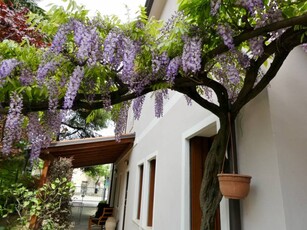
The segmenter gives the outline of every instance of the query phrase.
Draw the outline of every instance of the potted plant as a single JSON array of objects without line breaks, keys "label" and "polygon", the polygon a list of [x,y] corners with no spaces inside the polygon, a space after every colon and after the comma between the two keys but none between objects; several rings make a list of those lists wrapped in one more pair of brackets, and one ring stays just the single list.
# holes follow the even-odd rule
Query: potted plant
[{"label": "potted plant", "polygon": [[[245,198],[248,194],[250,189],[250,182],[252,177],[248,175],[239,174],[235,173],[234,160],[233,163],[233,173],[223,173],[226,154],[225,152],[225,155],[221,173],[217,175],[218,177],[220,190],[223,196],[230,199],[241,199]],[[232,156],[232,159],[234,159],[234,148],[233,150],[234,145],[233,141],[231,125],[230,116],[229,114],[229,119],[230,129],[228,138],[228,142],[230,138],[230,148]]]},{"label": "potted plant", "polygon": [[248,194],[250,189],[250,186],[251,176],[241,174],[229,173],[221,173],[217,175],[218,177],[219,182],[220,190],[223,196],[230,199],[241,199],[245,198]]}]

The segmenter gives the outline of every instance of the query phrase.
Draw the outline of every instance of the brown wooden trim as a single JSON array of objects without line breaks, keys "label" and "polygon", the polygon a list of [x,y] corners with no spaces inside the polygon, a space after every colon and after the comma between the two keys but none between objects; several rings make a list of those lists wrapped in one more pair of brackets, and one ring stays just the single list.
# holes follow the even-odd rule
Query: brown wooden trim
[{"label": "brown wooden trim", "polygon": [[73,141],[65,141],[53,143],[50,147],[46,149],[41,153],[40,158],[44,160],[48,160],[53,158],[64,157],[68,158],[73,157],[73,168],[84,167],[101,164],[115,163],[117,161],[124,155],[130,151],[133,146],[134,142],[134,135],[129,135],[124,137],[118,142],[113,138],[98,138],[98,142],[93,139],[89,139]]},{"label": "brown wooden trim", "polygon": [[200,194],[201,182],[204,169],[204,164],[209,148],[209,142],[208,138],[200,137],[195,137],[190,140],[190,181],[191,185],[190,190],[191,197],[190,202],[191,214],[191,229],[200,229],[202,213],[200,206],[199,200]]},{"label": "brown wooden trim", "polygon": [[148,211],[147,226],[152,226],[153,222],[153,216],[154,198],[155,180],[156,164],[156,160],[154,159],[150,161],[150,169],[149,194]]},{"label": "brown wooden trim", "polygon": [[137,219],[140,219],[141,211],[141,205],[142,197],[143,181],[143,177],[144,165],[140,165],[139,168],[139,187],[138,202],[137,217]]}]

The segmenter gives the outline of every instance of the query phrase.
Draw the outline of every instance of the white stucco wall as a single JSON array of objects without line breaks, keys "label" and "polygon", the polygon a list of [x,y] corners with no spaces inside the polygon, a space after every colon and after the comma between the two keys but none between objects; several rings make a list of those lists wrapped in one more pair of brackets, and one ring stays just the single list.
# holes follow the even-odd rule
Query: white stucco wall
[{"label": "white stucco wall", "polygon": [[[237,131],[238,161],[240,173],[252,175],[252,184],[249,196],[241,202],[242,230],[302,230],[307,229],[304,218],[307,212],[307,180],[303,179],[307,172],[307,153],[307,124],[306,120],[307,108],[307,97],[306,93],[307,79],[304,75],[307,71],[307,55],[297,48],[292,52],[277,76],[268,88],[242,109],[237,120]],[[131,112],[128,121],[127,132],[136,132],[135,145],[130,155],[128,155],[129,165],[123,165],[123,160],[118,163],[118,172],[121,177],[118,210],[117,214],[119,221],[118,229],[122,229],[122,222],[124,198],[125,178],[127,170],[129,171],[129,181],[125,230],[144,229],[152,229],[146,227],[148,185],[148,175],[149,171],[148,162],[152,157],[156,157],[156,174],[153,230],[189,230],[189,178],[188,139],[194,135],[207,133],[206,126],[214,124],[218,127],[216,119],[209,113],[194,103],[192,107],[187,106],[184,97],[176,93],[171,96],[164,109],[164,117],[160,119],[154,118],[154,97],[148,94],[140,121],[133,121]],[[144,177],[141,221],[136,221],[138,190],[138,168],[139,164],[144,164]],[[229,230],[227,198],[221,204],[222,230]],[[160,18],[168,18],[176,8],[176,1],[165,1],[165,7]]]},{"label": "white stucco wall", "polygon": [[237,135],[239,158],[239,166],[241,173],[253,175],[251,193],[242,203],[242,210],[243,230],[261,229],[265,230],[276,229],[299,230],[307,229],[304,218],[307,211],[307,180],[303,179],[307,172],[307,156],[306,152],[307,146],[307,122],[305,114],[307,114],[307,94],[305,88],[307,85],[306,73],[307,69],[307,56],[299,47],[291,53],[276,77],[271,83],[267,90],[260,95],[243,109],[237,121]]},{"label": "white stucco wall", "polygon": [[[136,142],[129,160],[129,170],[131,177],[128,198],[128,207],[130,211],[127,214],[127,220],[126,225],[127,229],[138,229],[138,227],[146,228],[146,211],[142,212],[142,218],[143,222],[139,223],[135,221],[137,207],[138,179],[138,165],[143,163],[145,167],[144,170],[144,189],[142,206],[142,210],[147,210],[147,197],[146,186],[148,182],[148,170],[147,163],[152,157],[156,157],[156,177],[155,192],[154,215],[154,229],[164,230],[171,230],[186,229],[189,225],[189,203],[186,203],[189,199],[188,162],[189,149],[184,144],[185,138],[194,135],[208,125],[214,122],[213,118],[206,120],[206,118],[213,116],[194,102],[192,107],[188,106],[184,97],[180,94],[176,94],[167,102],[164,116],[160,119],[155,118],[151,115],[143,114],[145,120],[152,120],[145,125],[143,120],[135,121],[134,125],[136,133]],[[152,106],[152,103],[145,104],[145,112],[147,106]]]},{"label": "white stucco wall", "polygon": [[251,190],[249,195],[241,202],[242,226],[242,230],[267,230],[274,229],[285,230],[285,222],[282,197],[280,185],[277,150],[273,142],[273,134],[270,117],[267,91],[264,91],[254,100],[247,105],[241,112],[237,120],[237,128],[238,162],[240,173],[252,176]]},{"label": "white stucco wall", "polygon": [[278,161],[285,216],[287,230],[298,230],[307,229],[306,221],[307,205],[307,181],[304,176],[307,175],[307,110],[307,80],[306,76],[307,70],[307,54],[300,48],[296,48],[290,55],[284,64],[277,79],[272,82],[272,86],[269,92],[269,99],[271,111],[271,117],[275,143],[278,154]]}]

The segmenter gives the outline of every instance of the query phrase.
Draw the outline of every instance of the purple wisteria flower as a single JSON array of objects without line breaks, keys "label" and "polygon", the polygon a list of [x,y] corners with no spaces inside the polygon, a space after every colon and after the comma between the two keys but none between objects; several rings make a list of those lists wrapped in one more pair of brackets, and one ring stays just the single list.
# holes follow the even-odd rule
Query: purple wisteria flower
[{"label": "purple wisteria flower", "polygon": [[105,84],[100,86],[101,90],[101,96],[104,109],[108,111],[111,110],[111,102],[110,89],[113,84],[113,82],[110,78]]},{"label": "purple wisteria flower", "polygon": [[[87,37],[91,40],[89,40],[90,48],[90,50],[88,54],[88,61],[87,61],[89,65],[94,65],[97,61],[99,59],[102,57],[102,53],[101,49],[102,43],[100,38],[98,34],[96,28],[95,30],[94,28],[89,31],[90,36]],[[80,49],[82,50],[84,45],[79,48]],[[85,40],[84,43],[82,44],[85,44]]]},{"label": "purple wisteria flower", "polygon": [[242,52],[238,50],[232,52],[237,56],[237,59],[240,65],[245,69],[249,67],[250,67],[250,59],[248,55],[244,52]]},{"label": "purple wisteria flower", "polygon": [[167,81],[171,83],[171,84],[174,83],[175,78],[179,71],[179,69],[182,64],[182,60],[181,56],[178,56],[174,58],[170,61],[168,66],[166,72]]},{"label": "purple wisteria flower", "polygon": [[264,51],[264,38],[263,36],[259,36],[248,40],[248,41],[250,48],[251,51],[254,57],[258,57],[261,56]]},{"label": "purple wisteria flower", "polygon": [[[238,94],[241,88],[240,81],[241,83],[241,77],[240,75],[241,71],[244,71],[244,68],[240,62],[238,55],[241,53],[238,51],[236,52],[231,52],[225,53],[216,57],[215,62],[217,63],[212,67],[210,69],[209,76],[213,79],[217,81],[224,86],[227,90],[230,99],[232,100],[237,97]],[[213,92],[208,91],[208,90],[203,92],[206,94],[207,92],[208,96],[208,97],[213,98],[212,97]]]},{"label": "purple wisteria flower", "polygon": [[63,108],[66,109],[70,109],[73,105],[74,100],[77,94],[77,92],[80,86],[80,84],[84,75],[84,71],[83,67],[77,66],[74,71],[72,75],[68,84],[68,86],[64,99],[64,104]]},{"label": "purple wisteria flower", "polygon": [[0,87],[4,82],[5,81],[4,79],[11,74],[11,73],[16,66],[20,64],[20,62],[15,59],[6,59],[8,60],[3,60],[0,65]]},{"label": "purple wisteria flower", "polygon": [[59,63],[53,60],[52,61],[42,64],[40,64],[38,69],[37,71],[37,75],[36,77],[38,85],[43,85],[46,78],[49,73],[51,74],[55,72],[57,68]]},{"label": "purple wisteria flower", "polygon": [[169,62],[169,58],[166,52],[164,52],[160,55],[158,55],[154,53],[152,55],[152,70],[154,74],[158,73],[161,69],[163,71],[167,66]]},{"label": "purple wisteria flower", "polygon": [[134,118],[135,120],[139,120],[141,113],[143,104],[145,100],[145,95],[141,95],[143,96],[137,97],[137,98],[133,100],[133,108]]},{"label": "purple wisteria flower", "polygon": [[10,102],[10,106],[6,121],[4,130],[3,145],[2,154],[7,155],[10,153],[12,145],[13,145],[14,141],[19,140],[21,136],[21,125],[23,121],[22,109],[23,105],[22,99],[15,91],[11,96]]},{"label": "purple wisteria flower", "polygon": [[270,1],[270,3],[268,7],[267,14],[266,13],[267,17],[266,23],[269,24],[280,21],[284,19],[282,11],[278,6],[279,5],[275,2],[277,1]]},{"label": "purple wisteria flower", "polygon": [[49,98],[49,103],[48,107],[49,111],[55,111],[57,109],[58,105],[58,98],[59,92],[58,87],[55,80],[54,79],[50,79],[47,83],[47,87],[49,95],[48,100]]},{"label": "purple wisteria flower", "polygon": [[302,44],[301,46],[305,53],[306,52],[307,54],[307,43]]},{"label": "purple wisteria flower", "polygon": [[231,28],[228,24],[219,24],[217,28],[217,32],[221,37],[222,38],[224,43],[230,50],[234,49],[233,36],[233,32]]},{"label": "purple wisteria flower", "polygon": [[211,12],[210,10],[211,15],[215,16],[217,13],[221,5],[221,0],[211,0]]},{"label": "purple wisteria flower", "polygon": [[[284,19],[282,11],[278,7],[277,3],[274,1],[270,1],[270,3],[267,8],[267,11],[262,13],[260,18],[261,19],[257,21],[256,28],[264,27],[265,26],[272,23],[280,21]],[[285,32],[285,29],[278,29],[280,30],[270,32],[269,34],[271,35],[270,41],[272,41],[279,37],[279,36]]]},{"label": "purple wisteria flower", "polygon": [[164,98],[167,98],[168,96],[168,90],[160,90],[155,92],[155,115],[158,119],[159,118],[163,116],[163,108]]},{"label": "purple wisteria flower", "polygon": [[192,104],[192,100],[189,96],[188,97],[185,93],[184,96],[186,100],[188,106],[191,106]]},{"label": "purple wisteria flower", "polygon": [[240,83],[240,77],[239,73],[237,69],[234,65],[229,65],[227,69],[227,73],[228,79],[231,83],[232,84],[236,85]]},{"label": "purple wisteria flower", "polygon": [[123,64],[123,68],[121,78],[122,81],[126,83],[129,83],[129,81],[134,72],[134,62],[137,52],[139,49],[139,48],[135,43],[134,41],[129,38],[125,37],[127,38],[124,38],[124,45]]},{"label": "purple wisteria flower", "polygon": [[63,49],[65,43],[67,39],[67,35],[73,30],[74,26],[74,20],[72,20],[67,23],[62,25],[61,25],[53,39],[50,49],[50,51],[54,53],[55,54],[59,54]]},{"label": "purple wisteria flower", "polygon": [[21,69],[20,80],[20,81],[23,86],[27,86],[32,84],[34,81],[34,76],[35,76],[34,74],[29,68],[25,67]]},{"label": "purple wisteria flower", "polygon": [[44,117],[39,117],[38,113],[30,113],[28,116],[29,120],[27,128],[28,139],[31,144],[30,161],[31,163],[39,157],[42,148],[49,148],[53,136],[57,134],[60,130],[61,123],[63,116],[62,111],[46,111],[43,116]]},{"label": "purple wisteria flower", "polygon": [[194,73],[198,72],[201,68],[201,50],[202,40],[198,37],[184,37],[183,39],[185,43],[184,44],[182,58],[182,67],[184,72],[187,73]]},{"label": "purple wisteria flower", "polygon": [[204,86],[202,86],[203,92],[204,90],[204,95],[207,100],[211,102],[213,102],[213,90],[211,88]]},{"label": "purple wisteria flower", "polygon": [[105,40],[103,46],[104,44],[103,57],[104,61],[110,64],[116,68],[120,65],[122,60],[124,47],[123,44],[123,36],[121,33],[114,31],[110,31]]},{"label": "purple wisteria flower", "polygon": [[176,23],[184,19],[184,13],[181,11],[177,11],[170,17],[172,18],[168,19],[164,25],[160,30],[161,36],[163,36],[172,30],[176,25]]},{"label": "purple wisteria flower", "polygon": [[74,38],[75,44],[80,47],[82,43],[82,41],[84,38],[84,34],[86,34],[88,32],[86,27],[81,21],[75,20],[74,20],[73,24]]},{"label": "purple wisteria flower", "polygon": [[134,93],[138,96],[141,95],[141,94],[145,87],[149,85],[149,84],[153,81],[151,80],[155,78],[150,75],[151,74],[147,75],[146,73],[140,73],[134,72],[129,80],[129,87],[131,91],[136,92]]},{"label": "purple wisteria flower", "polygon": [[28,139],[31,144],[30,161],[31,163],[38,158],[40,154],[44,137],[42,134],[42,128],[39,122],[39,118],[38,113],[31,113],[28,115],[29,121],[27,129]]},{"label": "purple wisteria flower", "polygon": [[120,136],[124,133],[126,129],[127,119],[129,107],[129,103],[126,101],[127,102],[123,102],[121,107],[119,113],[115,126],[115,131],[114,129],[115,135],[115,137],[117,141],[120,141]]},{"label": "purple wisteria flower", "polygon": [[248,10],[251,14],[251,15],[255,15],[255,14],[257,10],[261,10],[263,8],[264,4],[263,5],[263,0],[238,0],[237,4],[238,4],[242,6]]},{"label": "purple wisteria flower", "polygon": [[[46,118],[47,129],[49,130],[51,134],[58,134],[60,131],[61,123],[63,119],[63,112],[60,110],[57,110],[53,111],[47,111]],[[48,145],[49,147],[49,142]],[[51,137],[51,135],[49,136]],[[51,138],[50,139],[51,142]]]},{"label": "purple wisteria flower", "polygon": [[77,46],[78,46],[77,57],[80,63],[81,63],[87,60],[88,64],[91,65],[95,64],[97,60],[100,55],[101,51],[100,52],[101,42],[99,36],[95,28],[87,27],[79,21],[75,20],[74,23],[74,39]]}]

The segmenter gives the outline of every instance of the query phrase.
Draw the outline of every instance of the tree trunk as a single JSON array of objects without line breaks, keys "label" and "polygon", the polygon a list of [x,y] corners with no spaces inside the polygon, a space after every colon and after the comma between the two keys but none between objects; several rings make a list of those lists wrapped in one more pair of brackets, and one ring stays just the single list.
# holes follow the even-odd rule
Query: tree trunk
[{"label": "tree trunk", "polygon": [[229,134],[229,125],[227,121],[227,116],[224,118],[220,118],[220,129],[214,140],[206,159],[200,194],[200,204],[202,212],[201,230],[214,230],[215,219],[216,211],[219,205],[222,196],[219,189],[219,185],[217,175],[220,172],[222,165],[227,145],[227,142]]}]

